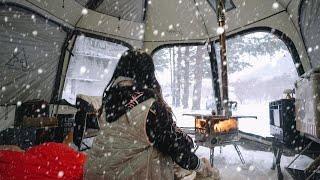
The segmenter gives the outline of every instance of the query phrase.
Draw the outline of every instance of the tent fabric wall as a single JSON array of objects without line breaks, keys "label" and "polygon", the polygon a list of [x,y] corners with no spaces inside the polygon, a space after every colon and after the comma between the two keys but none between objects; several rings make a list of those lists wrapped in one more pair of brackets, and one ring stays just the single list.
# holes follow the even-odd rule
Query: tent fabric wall
[{"label": "tent fabric wall", "polygon": [[8,128],[13,126],[14,124],[15,115],[16,105],[5,106],[1,106],[0,104],[0,132]]},{"label": "tent fabric wall", "polygon": [[305,44],[311,63],[312,67],[320,67],[320,47],[319,49],[320,43],[320,1],[318,0],[304,0],[301,5],[301,9],[300,20],[299,25],[300,23],[301,31]]},{"label": "tent fabric wall", "polygon": [[116,17],[110,16],[106,14],[100,13],[96,11],[88,9],[84,6],[74,0],[64,0],[64,7],[63,5],[63,1],[57,0],[16,0],[6,0],[6,2],[10,2],[23,3],[27,2],[30,4],[27,6],[35,6],[34,10],[39,11],[44,11],[42,14],[51,18],[53,17],[58,20],[65,22],[62,24],[74,27],[74,29],[98,35],[103,37],[107,37],[116,39],[130,43],[131,46],[136,47],[142,47],[145,27],[144,23],[142,23],[121,19],[120,20]]},{"label": "tent fabric wall", "polygon": [[[117,17],[92,10],[85,6],[89,0],[83,0],[82,4],[78,3],[79,0],[66,0],[62,1],[44,0],[6,0],[6,3],[14,3],[21,4],[46,17],[60,23],[65,26],[73,28],[77,32],[115,39],[129,43],[134,48],[143,48],[150,53],[154,50],[165,44],[169,44],[184,43],[188,44],[193,43],[205,43],[208,39],[213,40],[218,40],[217,27],[217,22],[215,12],[206,0],[157,0],[147,1],[147,10],[145,15],[146,19],[142,22],[138,22],[133,20],[129,20],[122,14],[122,19]],[[253,29],[261,27],[266,27],[273,28],[282,32],[290,38],[296,48],[303,66],[306,71],[310,69],[310,63],[306,48],[299,31],[298,20],[298,9],[300,0],[273,0],[269,1],[261,0],[233,0],[235,7],[226,13],[226,27],[227,35],[233,35],[249,29]],[[64,72],[66,72],[68,58],[64,57]],[[123,6],[125,13],[130,12],[131,6]],[[124,4],[134,4],[132,1],[120,0]],[[62,89],[61,84],[63,78],[60,79],[60,94]],[[105,2],[114,2],[113,0],[109,0]],[[277,8],[273,5],[278,3]]]},{"label": "tent fabric wall", "polygon": [[[146,19],[142,23],[119,18],[88,9],[86,14],[81,13],[86,7],[75,0],[64,0],[65,4],[62,8],[62,1],[40,0],[26,0],[41,10],[46,10],[46,15],[53,16],[70,24],[78,30],[91,33],[100,36],[122,40],[128,43],[135,48],[140,48],[142,47],[151,53],[155,49],[164,44],[183,43],[202,43],[209,39],[214,40],[218,39],[217,28],[217,22],[215,13],[207,0],[159,0],[147,1],[146,12]],[[297,7],[301,0],[232,0],[236,8],[227,12],[226,16],[227,22],[226,30],[229,35],[252,27],[256,27],[255,24],[264,24],[261,26],[274,28],[274,24],[278,24],[278,22],[267,21],[272,17],[284,12],[287,17],[277,21],[281,21],[280,23],[287,24],[291,20],[296,26],[297,12]],[[297,48],[299,54],[302,58],[305,70],[309,70],[309,65],[305,66],[309,61],[308,57],[304,57],[306,52],[305,47],[301,48]],[[283,34],[292,34],[292,31],[299,32],[298,28],[291,29],[286,28]],[[299,45],[301,38],[299,36],[294,36],[293,41],[295,45]],[[125,12],[130,12],[130,6],[126,6]],[[86,4],[90,0],[83,0],[82,4]],[[16,0],[6,0],[9,1],[18,1]],[[125,3],[125,0],[120,1]],[[133,3],[128,1],[128,4]],[[265,24],[270,22],[272,24]]]},{"label": "tent fabric wall", "polygon": [[50,101],[54,87],[59,60],[62,50],[62,46],[65,40],[67,33],[59,26],[40,16],[22,8],[14,6],[2,5],[0,8],[0,56],[0,75],[1,79],[0,84],[0,104],[14,104],[19,101],[23,102],[32,99],[42,99],[48,101]]}]

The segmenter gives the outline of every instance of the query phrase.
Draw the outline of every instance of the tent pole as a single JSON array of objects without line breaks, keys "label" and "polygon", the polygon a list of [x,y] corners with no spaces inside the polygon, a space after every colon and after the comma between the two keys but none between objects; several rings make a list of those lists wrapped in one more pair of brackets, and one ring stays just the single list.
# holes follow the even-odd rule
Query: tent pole
[{"label": "tent pole", "polygon": [[217,3],[217,17],[218,27],[223,30],[219,36],[220,47],[221,67],[221,98],[223,99],[221,99],[223,110],[223,111],[222,115],[229,116],[230,114],[228,103],[229,100],[228,95],[228,77],[226,51],[226,34],[224,29],[225,23],[225,13],[224,0],[218,0]]}]

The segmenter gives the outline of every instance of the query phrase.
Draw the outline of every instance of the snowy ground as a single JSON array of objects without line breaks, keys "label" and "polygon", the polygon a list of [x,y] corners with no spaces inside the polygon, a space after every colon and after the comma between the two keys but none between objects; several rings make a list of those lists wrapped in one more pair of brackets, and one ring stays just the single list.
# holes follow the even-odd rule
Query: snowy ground
[{"label": "snowy ground", "polygon": [[[229,145],[221,147],[216,147],[215,152],[214,165],[219,169],[221,176],[223,180],[277,180],[277,173],[275,170],[271,170],[273,159],[273,155],[271,152],[257,151],[245,149],[239,145],[240,150],[243,156],[246,163],[247,164],[243,165],[242,164],[233,145]],[[269,122],[266,120],[242,119],[239,123],[240,129],[244,131],[260,135],[269,135]],[[209,111],[186,112],[186,110],[180,109],[174,109],[175,114],[178,126],[183,127],[194,127],[194,118],[190,116],[183,116],[182,113],[196,113],[209,114]],[[312,159],[306,156],[300,156],[292,166],[293,167],[304,170],[312,161]],[[294,157],[290,157],[282,156],[281,163],[282,170],[285,180],[292,180],[291,176],[286,172],[285,168],[290,162]],[[199,147],[196,153],[199,157],[203,157],[210,158],[210,149],[203,147]],[[90,146],[92,142],[92,139],[87,139],[86,143]],[[259,113],[261,117],[267,117],[268,114]],[[262,106],[256,108],[263,108],[266,106],[260,105]]]},{"label": "snowy ground", "polygon": [[[239,147],[246,162],[245,166],[242,164],[233,145],[228,145],[221,148],[221,154],[220,151],[220,147],[215,147],[215,155],[214,164],[220,171],[222,179],[229,180],[251,180],[249,179],[258,180],[270,180],[277,179],[277,173],[275,170],[271,170],[273,159],[273,154],[270,152],[256,151],[244,149],[240,145]],[[270,136],[268,106],[268,104],[248,104],[246,105],[239,105],[239,109],[233,113],[236,115],[251,115],[258,116],[258,119],[239,119],[239,129],[242,131],[247,132],[265,137]],[[184,116],[183,113],[193,113],[210,114],[210,111],[193,111],[174,108],[173,110],[176,117],[176,122],[179,127],[194,127],[194,118],[191,116]],[[305,169],[313,160],[306,156],[301,156],[292,166],[299,169]],[[291,176],[286,172],[285,168],[294,157],[290,157],[282,156],[281,163],[282,170],[285,180],[292,180]],[[200,146],[196,153],[200,157],[205,157],[209,159],[210,155],[210,149]],[[254,105],[254,109],[250,108]]]},{"label": "snowy ground", "polygon": [[[232,145],[228,145],[221,148],[221,154],[220,151],[220,147],[215,147],[215,152],[214,165],[219,169],[222,180],[277,180],[277,174],[275,170],[271,170],[272,163],[273,159],[273,155],[269,152],[257,151],[252,151],[244,149],[240,146],[240,149],[246,163],[243,166],[238,156],[236,151]],[[306,166],[312,162],[312,159],[306,156],[300,156],[295,162],[292,166],[298,169],[305,169]],[[281,163],[282,170],[285,180],[292,180],[291,176],[287,173],[284,167],[286,167],[294,157],[290,157],[282,156]],[[209,159],[210,149],[203,147],[199,147],[196,153],[199,157],[205,157]]]}]

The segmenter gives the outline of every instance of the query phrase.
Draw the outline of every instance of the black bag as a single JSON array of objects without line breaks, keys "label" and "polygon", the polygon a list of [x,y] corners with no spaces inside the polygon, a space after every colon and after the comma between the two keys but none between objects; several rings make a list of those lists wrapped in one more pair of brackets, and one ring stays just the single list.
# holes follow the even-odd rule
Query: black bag
[{"label": "black bag", "polygon": [[34,100],[30,101],[24,102],[19,106],[18,106],[16,110],[15,121],[14,125],[15,127],[19,127],[22,126],[23,118],[26,117],[49,117],[49,107],[48,102],[41,100]]}]

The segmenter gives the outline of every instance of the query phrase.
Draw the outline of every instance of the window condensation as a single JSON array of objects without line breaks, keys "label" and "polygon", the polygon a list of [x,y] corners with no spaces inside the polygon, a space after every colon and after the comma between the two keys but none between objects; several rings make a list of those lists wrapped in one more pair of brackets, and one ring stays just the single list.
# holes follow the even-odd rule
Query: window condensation
[{"label": "window condensation", "polygon": [[103,91],[105,87],[110,80],[112,76],[116,66],[121,56],[128,48],[122,45],[106,41],[88,37],[82,36],[78,36],[73,51],[74,56],[71,57],[68,69],[64,86],[62,98],[73,104],[75,103],[77,94],[82,94],[92,96],[102,96]]}]

